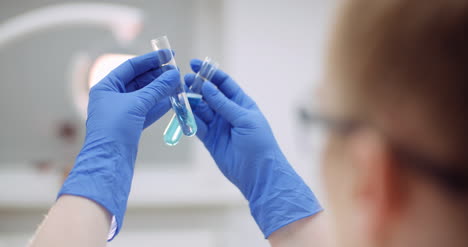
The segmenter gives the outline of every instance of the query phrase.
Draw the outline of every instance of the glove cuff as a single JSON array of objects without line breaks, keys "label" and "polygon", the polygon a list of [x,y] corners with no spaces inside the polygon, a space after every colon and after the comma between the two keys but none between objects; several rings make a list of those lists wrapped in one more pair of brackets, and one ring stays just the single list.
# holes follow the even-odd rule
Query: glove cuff
[{"label": "glove cuff", "polygon": [[85,146],[77,158],[76,163],[63,185],[57,197],[58,198],[63,195],[71,195],[84,197],[97,203],[107,210],[113,217],[113,223],[110,230],[108,241],[112,240],[118,233],[121,229],[124,218],[133,175],[133,166],[135,161],[136,151],[134,155],[126,156],[121,155],[123,150],[128,150],[128,148],[120,148],[119,146],[108,143],[106,144],[93,147],[93,152],[88,153]]},{"label": "glove cuff", "polygon": [[[314,194],[301,178],[284,158],[277,158],[265,160],[265,165],[273,167],[269,169],[263,169],[262,178],[262,182],[255,185],[250,196],[249,204],[252,215],[266,238],[267,238],[275,231],[287,225],[296,221],[315,214],[323,210],[319,202]],[[285,162],[279,165],[271,162]]]}]

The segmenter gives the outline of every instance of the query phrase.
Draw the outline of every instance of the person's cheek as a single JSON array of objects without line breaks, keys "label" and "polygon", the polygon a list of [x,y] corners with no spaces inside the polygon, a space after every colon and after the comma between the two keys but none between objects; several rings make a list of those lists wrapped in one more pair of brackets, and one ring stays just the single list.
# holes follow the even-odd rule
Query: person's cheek
[{"label": "person's cheek", "polygon": [[336,242],[337,246],[352,246],[351,242],[347,234],[349,227],[347,214],[349,214],[348,207],[350,204],[348,200],[349,196],[346,191],[348,176],[346,166],[346,159],[339,140],[333,140],[333,138],[329,138],[323,150],[322,159],[322,171],[326,194],[326,203],[325,207],[330,217],[330,226],[331,234]]},{"label": "person's cheek", "polygon": [[330,140],[326,140],[325,145],[322,151],[322,159],[321,161],[324,185],[325,185],[327,206],[333,214],[335,210],[334,206],[336,205],[335,198],[336,200],[336,188],[335,184],[336,180],[336,169],[335,152],[333,149],[333,145],[331,145]]}]

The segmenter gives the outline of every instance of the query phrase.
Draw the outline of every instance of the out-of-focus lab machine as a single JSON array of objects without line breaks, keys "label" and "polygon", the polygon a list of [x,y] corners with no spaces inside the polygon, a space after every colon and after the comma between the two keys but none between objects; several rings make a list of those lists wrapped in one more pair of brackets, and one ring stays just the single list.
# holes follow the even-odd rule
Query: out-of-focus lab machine
[{"label": "out-of-focus lab machine", "polygon": [[[0,70],[1,74],[0,93],[0,110],[2,121],[0,132],[0,163],[15,166],[32,164],[41,167],[57,166],[63,163],[70,165],[79,149],[83,139],[89,88],[97,82],[113,68],[135,54],[142,54],[151,51],[150,39],[163,34],[170,35],[177,48],[178,60],[188,62],[195,50],[193,37],[197,6],[197,2],[177,1],[171,4],[160,1],[142,1],[129,5],[112,3],[68,2],[50,4],[31,9],[32,2],[25,1],[11,2],[10,6],[2,6],[0,24]],[[174,148],[167,147],[162,140],[162,133],[169,120],[167,116],[146,131],[139,149],[139,164],[188,165],[192,149],[193,141],[185,141]],[[182,71],[188,71],[188,65],[181,65]]]}]

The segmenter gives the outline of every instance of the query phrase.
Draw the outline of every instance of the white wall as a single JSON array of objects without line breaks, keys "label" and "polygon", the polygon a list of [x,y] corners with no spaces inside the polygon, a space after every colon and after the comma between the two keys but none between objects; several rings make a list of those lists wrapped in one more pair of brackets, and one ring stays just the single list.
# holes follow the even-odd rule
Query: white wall
[{"label": "white wall", "polygon": [[270,122],[278,140],[289,160],[306,179],[311,182],[314,189],[319,190],[318,175],[318,166],[314,157],[309,157],[311,152],[304,153],[302,146],[306,142],[301,139],[297,113],[298,103],[308,103],[309,93],[321,78],[322,63],[327,33],[329,29],[331,16],[335,1],[305,0],[296,0],[284,1],[276,0],[240,1],[232,0],[225,3],[224,10],[224,52],[225,66],[229,72],[256,101]]}]

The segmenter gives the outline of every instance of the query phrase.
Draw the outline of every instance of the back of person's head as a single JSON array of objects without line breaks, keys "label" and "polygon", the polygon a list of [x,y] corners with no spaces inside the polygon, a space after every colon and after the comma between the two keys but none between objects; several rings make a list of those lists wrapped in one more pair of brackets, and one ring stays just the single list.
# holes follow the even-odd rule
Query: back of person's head
[{"label": "back of person's head", "polygon": [[342,6],[332,37],[327,63],[326,112],[342,122],[341,135],[333,135],[326,150],[325,172],[331,210],[336,219],[339,242],[345,246],[468,246],[468,0],[349,0]]}]

